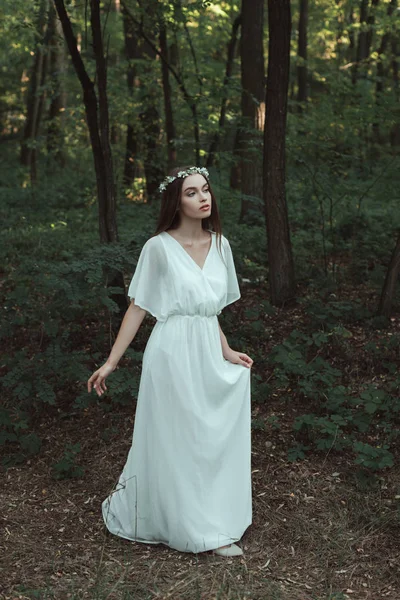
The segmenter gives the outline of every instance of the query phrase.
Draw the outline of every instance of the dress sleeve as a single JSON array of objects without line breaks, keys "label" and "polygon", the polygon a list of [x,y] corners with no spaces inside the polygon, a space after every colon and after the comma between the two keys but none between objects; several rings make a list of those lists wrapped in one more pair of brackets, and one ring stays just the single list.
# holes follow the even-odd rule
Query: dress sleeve
[{"label": "dress sleeve", "polygon": [[224,255],[227,273],[227,280],[226,295],[224,303],[221,309],[230,304],[238,300],[241,296],[241,294],[239,286],[232,251],[228,239],[224,237]]},{"label": "dress sleeve", "polygon": [[149,312],[158,319],[162,318],[165,308],[163,300],[165,296],[164,284],[165,286],[167,263],[162,244],[156,243],[159,241],[156,236],[147,240],[143,246],[131,281],[128,290],[128,295],[131,300],[133,299],[136,305]]}]

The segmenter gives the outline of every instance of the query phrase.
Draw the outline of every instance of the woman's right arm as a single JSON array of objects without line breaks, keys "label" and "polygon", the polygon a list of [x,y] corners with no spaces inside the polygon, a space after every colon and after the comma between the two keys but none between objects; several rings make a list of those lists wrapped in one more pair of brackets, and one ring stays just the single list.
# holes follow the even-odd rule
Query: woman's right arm
[{"label": "woman's right arm", "polygon": [[120,327],[118,334],[108,358],[104,365],[92,374],[87,383],[88,392],[92,392],[92,386],[100,397],[107,388],[105,384],[105,378],[114,371],[119,361],[134,338],[146,314],[145,310],[134,304],[133,298],[126,312]]}]

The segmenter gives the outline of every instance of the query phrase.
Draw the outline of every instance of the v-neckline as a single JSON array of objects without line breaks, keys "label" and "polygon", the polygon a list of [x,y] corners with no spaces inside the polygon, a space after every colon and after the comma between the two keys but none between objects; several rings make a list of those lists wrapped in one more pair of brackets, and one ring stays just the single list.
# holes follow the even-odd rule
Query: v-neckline
[{"label": "v-neckline", "polygon": [[198,264],[177,239],[175,238],[170,234],[166,231],[163,232],[176,243],[189,258],[200,271],[203,272],[207,262],[212,250],[214,237],[214,233],[210,230],[206,230],[210,232],[211,236],[211,241],[208,252],[202,267]]}]

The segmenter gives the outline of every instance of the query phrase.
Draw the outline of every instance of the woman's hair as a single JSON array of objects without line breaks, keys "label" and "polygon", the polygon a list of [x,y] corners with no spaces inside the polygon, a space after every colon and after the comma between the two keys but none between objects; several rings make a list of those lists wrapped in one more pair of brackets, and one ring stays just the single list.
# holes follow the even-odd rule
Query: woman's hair
[{"label": "woman's hair", "polygon": [[[180,220],[180,216],[178,211],[180,207],[180,201],[183,184],[185,177],[178,177],[172,182],[168,184],[166,188],[162,193],[160,210],[155,233],[152,235],[156,235],[168,229],[174,229],[178,227]],[[209,181],[207,177],[203,174],[208,184],[212,201],[211,214],[202,220],[202,229],[207,230],[212,229],[216,234],[219,247],[221,247],[221,237],[222,233],[217,204],[216,199]],[[170,176],[176,176],[181,171],[186,171],[190,166],[178,167],[171,170],[168,174]]]}]

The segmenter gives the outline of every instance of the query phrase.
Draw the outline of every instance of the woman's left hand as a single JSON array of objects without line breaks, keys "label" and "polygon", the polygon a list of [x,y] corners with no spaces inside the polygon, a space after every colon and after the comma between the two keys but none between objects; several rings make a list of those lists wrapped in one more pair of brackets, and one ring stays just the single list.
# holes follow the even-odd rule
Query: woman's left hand
[{"label": "woman's left hand", "polygon": [[246,354],[242,352],[238,352],[233,350],[229,348],[223,355],[225,359],[235,364],[240,364],[249,368],[253,365],[253,360]]}]

